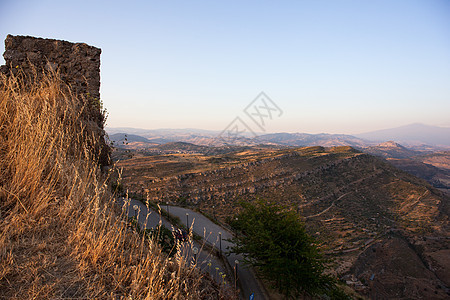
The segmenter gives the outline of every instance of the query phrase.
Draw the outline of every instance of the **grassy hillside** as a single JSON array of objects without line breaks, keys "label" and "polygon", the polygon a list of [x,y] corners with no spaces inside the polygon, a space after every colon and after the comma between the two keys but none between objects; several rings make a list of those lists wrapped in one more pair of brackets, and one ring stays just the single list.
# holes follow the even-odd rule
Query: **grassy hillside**
[{"label": "grassy hillside", "polygon": [[180,255],[169,260],[154,241],[142,239],[130,226],[122,214],[108,188],[108,176],[100,171],[97,162],[98,158],[94,150],[98,142],[89,130],[89,120],[81,118],[83,110],[82,101],[71,94],[70,89],[59,80],[57,74],[49,74],[38,82],[30,78],[15,77],[9,78],[1,77],[0,92],[0,298],[15,299],[53,299],[57,298],[116,299],[123,297],[135,299],[214,299],[226,297],[221,289],[197,270],[185,262]]}]

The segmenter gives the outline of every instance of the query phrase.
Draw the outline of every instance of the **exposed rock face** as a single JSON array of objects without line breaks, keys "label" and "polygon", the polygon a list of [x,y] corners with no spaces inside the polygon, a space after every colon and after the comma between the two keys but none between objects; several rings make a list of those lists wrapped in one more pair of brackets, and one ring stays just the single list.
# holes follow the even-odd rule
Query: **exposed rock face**
[{"label": "exposed rock face", "polygon": [[239,200],[270,199],[297,211],[303,218],[310,233],[320,241],[322,250],[333,262],[329,269],[356,290],[372,299],[447,299],[450,294],[449,284],[450,198],[430,186],[424,181],[399,170],[379,158],[342,147],[326,149],[321,147],[302,148],[265,151],[258,150],[219,155],[213,158],[196,155],[166,155],[134,158],[119,163],[124,169],[123,178],[127,187],[155,202],[172,202],[190,205],[223,223],[230,217],[237,213]]},{"label": "exposed rock face", "polygon": [[104,140],[104,122],[105,120],[100,99],[100,59],[101,49],[82,43],[73,43],[60,40],[39,38],[27,36],[16,36],[8,35],[5,41],[5,50],[4,57],[7,65],[0,67],[0,71],[8,76],[11,72],[16,73],[20,70],[31,75],[35,74],[39,76],[44,71],[59,71],[62,80],[70,85],[72,92],[84,101],[87,109],[84,118],[86,122],[87,129],[93,132],[100,140],[101,147],[100,164],[104,165],[108,165],[110,161],[109,155],[110,151]]}]

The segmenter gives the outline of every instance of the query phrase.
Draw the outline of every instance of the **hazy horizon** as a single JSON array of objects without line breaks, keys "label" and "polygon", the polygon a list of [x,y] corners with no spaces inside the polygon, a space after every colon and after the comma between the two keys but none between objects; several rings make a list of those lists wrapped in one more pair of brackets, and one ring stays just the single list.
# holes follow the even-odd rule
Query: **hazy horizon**
[{"label": "hazy horizon", "polygon": [[[5,39],[7,34],[36,36],[82,42],[101,48],[101,97],[109,113],[107,126],[114,127],[157,128],[203,128],[221,131],[238,117],[255,132],[290,132],[355,134],[416,123],[450,127],[450,25],[450,2],[443,0],[420,1],[410,0],[368,2],[356,1],[283,1],[275,3],[264,1],[231,1],[224,3],[173,1],[169,2],[137,1],[132,3],[79,1],[75,3],[49,0],[40,1],[6,1],[0,2],[0,39]],[[277,114],[258,125],[244,111],[262,90],[277,105]],[[0,53],[5,50],[1,42]]]},{"label": "hazy horizon", "polygon": [[[295,131],[285,131],[263,132],[255,132],[259,135],[263,134],[286,133],[292,133],[290,134],[296,133],[319,134],[335,134],[354,135],[358,135],[372,132],[373,131],[380,131],[384,130],[400,128],[415,125],[432,126],[446,129],[450,129],[450,126],[446,127],[447,126],[438,126],[420,123],[416,122],[417,123],[411,123],[396,127],[383,128],[379,128],[371,131],[359,132],[352,133],[344,132],[317,132]],[[217,129],[195,128],[187,127],[181,128],[183,127],[175,128],[142,128],[126,126],[109,126],[107,125],[105,129],[106,131],[110,130],[119,129],[125,129],[146,130],[150,131],[165,130],[191,130],[210,131],[219,133],[223,131],[223,129]]]}]

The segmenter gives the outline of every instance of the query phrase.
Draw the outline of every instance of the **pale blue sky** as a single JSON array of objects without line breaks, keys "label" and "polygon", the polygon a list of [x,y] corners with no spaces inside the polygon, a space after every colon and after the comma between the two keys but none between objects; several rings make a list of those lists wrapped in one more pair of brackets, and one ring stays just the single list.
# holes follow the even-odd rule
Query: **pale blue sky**
[{"label": "pale blue sky", "polygon": [[[266,92],[285,113],[267,124],[267,132],[355,133],[398,126],[416,122],[450,127],[450,0],[346,1],[131,1],[40,1],[0,0],[0,39],[4,39],[8,33],[16,35],[29,35],[83,42],[102,48],[101,95],[109,114],[108,126],[115,127],[164,128],[197,128],[221,130],[237,116],[245,116],[242,111],[261,91]],[[4,51],[3,42],[0,51]]]}]

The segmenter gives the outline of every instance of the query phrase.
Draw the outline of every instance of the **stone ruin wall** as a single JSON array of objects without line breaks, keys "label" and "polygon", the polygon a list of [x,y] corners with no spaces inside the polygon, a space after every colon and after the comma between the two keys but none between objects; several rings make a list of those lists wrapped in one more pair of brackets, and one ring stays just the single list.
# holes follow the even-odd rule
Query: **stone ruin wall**
[{"label": "stone ruin wall", "polygon": [[100,139],[101,149],[100,160],[100,164],[104,166],[109,165],[110,159],[110,151],[104,140],[105,135],[104,126],[105,121],[100,102],[100,59],[101,49],[82,43],[74,43],[60,40],[39,38],[27,36],[16,36],[8,35],[5,41],[5,51],[3,56],[7,64],[0,67],[0,72],[8,76],[11,72],[16,73],[21,69],[27,74],[33,75],[33,72],[37,71],[37,75],[42,74],[42,71],[59,71],[61,79],[71,87],[72,92],[85,102],[85,104],[88,109],[85,119],[88,130],[92,130]]}]

